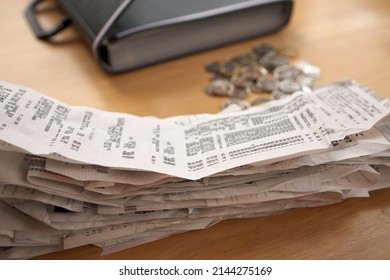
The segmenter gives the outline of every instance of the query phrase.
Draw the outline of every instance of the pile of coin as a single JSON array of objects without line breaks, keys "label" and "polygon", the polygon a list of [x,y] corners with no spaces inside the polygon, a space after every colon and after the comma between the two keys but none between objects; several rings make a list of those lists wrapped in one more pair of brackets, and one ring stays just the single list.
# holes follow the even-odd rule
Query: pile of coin
[{"label": "pile of coin", "polygon": [[[273,99],[280,99],[292,94],[297,91],[311,92],[314,86],[315,81],[320,78],[321,72],[319,68],[304,61],[296,61],[292,64],[292,60],[296,58],[298,54],[297,50],[292,47],[286,47],[276,48],[268,44],[261,44],[255,46],[251,52],[241,54],[221,62],[215,61],[211,62],[206,65],[206,70],[211,74],[210,78],[210,82],[205,89],[206,93],[211,96],[225,96],[230,98],[224,101],[221,107],[223,109],[231,104],[237,104],[243,109],[263,103]],[[252,94],[262,94],[269,93],[268,97],[257,97],[247,101]]]}]

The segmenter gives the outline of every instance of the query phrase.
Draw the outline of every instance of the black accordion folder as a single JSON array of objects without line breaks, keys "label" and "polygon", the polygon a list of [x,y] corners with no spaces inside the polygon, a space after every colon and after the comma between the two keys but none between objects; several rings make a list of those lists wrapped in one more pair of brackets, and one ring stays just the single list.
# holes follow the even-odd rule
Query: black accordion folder
[{"label": "black accordion folder", "polygon": [[42,29],[37,18],[39,4],[45,0],[34,0],[26,10],[26,15],[37,37],[41,39],[47,40],[68,26],[72,24],[82,35],[97,61],[108,72],[115,73],[127,71],[208,49],[250,38],[254,38],[280,29],[288,23],[292,11],[293,1],[263,0],[56,0],[65,15],[65,19],[52,29],[47,31]]}]

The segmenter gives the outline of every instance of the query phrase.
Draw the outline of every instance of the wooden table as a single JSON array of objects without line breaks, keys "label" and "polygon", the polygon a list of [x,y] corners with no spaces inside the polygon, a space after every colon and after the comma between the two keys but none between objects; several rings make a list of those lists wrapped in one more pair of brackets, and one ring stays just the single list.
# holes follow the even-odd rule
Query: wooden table
[{"label": "wooden table", "polygon": [[[218,112],[222,99],[209,97],[202,91],[208,82],[208,76],[204,69],[205,64],[212,60],[221,60],[240,53],[250,51],[256,43],[269,43],[275,46],[292,45],[300,50],[299,58],[310,62],[322,68],[323,76],[319,83],[328,83],[347,76],[390,98],[390,0],[347,0],[342,1],[304,0],[295,1],[294,11],[290,24],[280,32],[131,72],[114,76],[108,74],[99,68],[75,31],[71,28],[62,34],[51,44],[37,40],[33,35],[24,17],[23,12],[29,1],[25,0],[3,1],[0,5],[0,79],[28,86],[48,95],[73,105],[84,105],[111,111],[123,112],[142,116],[153,115],[160,117],[188,114]],[[101,250],[93,246],[85,246],[43,256],[37,259],[390,259],[390,188],[374,192],[370,198],[348,200],[342,203],[330,206],[298,210],[282,215],[261,218],[224,221],[206,230],[189,232],[102,257],[98,256]],[[55,13],[43,13],[48,23],[58,20],[59,15]]]}]

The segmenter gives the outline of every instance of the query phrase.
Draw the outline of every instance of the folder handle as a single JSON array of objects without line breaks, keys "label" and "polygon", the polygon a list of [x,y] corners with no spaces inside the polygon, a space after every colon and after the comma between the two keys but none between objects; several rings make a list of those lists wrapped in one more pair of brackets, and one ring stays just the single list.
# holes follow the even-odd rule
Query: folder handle
[{"label": "folder handle", "polygon": [[44,0],[33,0],[27,8],[25,12],[26,17],[35,34],[37,38],[44,40],[47,40],[67,27],[71,24],[71,20],[67,17],[66,17],[59,23],[56,26],[49,30],[44,30],[40,24],[37,18],[37,6]]}]

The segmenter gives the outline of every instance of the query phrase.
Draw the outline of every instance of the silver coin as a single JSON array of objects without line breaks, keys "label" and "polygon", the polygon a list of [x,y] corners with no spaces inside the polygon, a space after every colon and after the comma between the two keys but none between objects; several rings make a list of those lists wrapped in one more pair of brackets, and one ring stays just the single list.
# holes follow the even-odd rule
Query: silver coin
[{"label": "silver coin", "polygon": [[306,93],[311,93],[312,91],[313,90],[309,87],[304,85],[303,84],[301,90]]},{"label": "silver coin", "polygon": [[217,74],[219,71],[220,66],[220,62],[214,61],[210,61],[212,62],[207,63],[206,67],[205,67],[208,72],[210,73]]},{"label": "silver coin", "polygon": [[254,85],[253,88],[255,92],[271,92],[276,89],[278,85],[276,80],[272,78],[267,78],[269,77],[261,76]]},{"label": "silver coin", "polygon": [[211,81],[207,87],[206,86],[205,92],[210,95],[215,96],[232,96],[235,87],[234,86],[230,81],[222,79],[218,79]]},{"label": "silver coin", "polygon": [[239,87],[241,86],[236,86],[234,89],[233,94],[231,96],[232,98],[241,99],[245,99],[251,92],[249,86]]},{"label": "silver coin", "polygon": [[274,100],[278,100],[286,98],[291,95],[286,94],[281,91],[277,89],[275,89],[275,90],[271,92],[271,98]]},{"label": "silver coin", "polygon": [[306,76],[302,74],[302,75],[297,76],[295,80],[298,82],[303,86],[305,86],[311,88],[313,87],[315,80],[313,78]]},{"label": "silver coin", "polygon": [[270,62],[269,62],[271,58],[271,57],[275,55],[277,53],[273,51],[271,51],[267,53],[262,56],[259,60],[259,64],[264,67],[268,70],[270,69],[268,69]]},{"label": "silver coin", "polygon": [[267,69],[263,66],[261,65],[257,65],[258,68],[260,72],[263,76],[267,75],[269,73]]},{"label": "silver coin", "polygon": [[274,55],[273,57],[272,55],[269,61],[269,65],[272,72],[276,67],[283,65],[288,64],[289,64],[289,59],[287,57],[280,55]]},{"label": "silver coin", "polygon": [[230,59],[221,64],[219,68],[219,74],[227,78],[229,78],[240,71],[241,67],[242,66],[232,59]]},{"label": "silver coin", "polygon": [[221,110],[222,110],[234,104],[235,105],[236,105],[242,110],[244,110],[250,107],[250,105],[249,103],[245,101],[240,99],[231,98],[225,101],[221,104]]},{"label": "silver coin", "polygon": [[263,65],[268,71],[273,72],[273,70],[277,67],[282,65],[289,64],[289,60],[287,57],[280,55],[276,54],[278,53],[268,52],[260,61],[261,65]]},{"label": "silver coin", "polygon": [[256,64],[258,60],[258,56],[254,53],[243,53],[245,54],[238,55],[234,60],[240,64],[243,65],[254,65]]},{"label": "silver coin", "polygon": [[234,74],[230,79],[230,81],[235,85],[233,86],[242,87],[250,87],[251,83],[246,77],[240,74]]},{"label": "silver coin", "polygon": [[279,82],[278,85],[279,90],[285,94],[291,94],[302,89],[302,85],[300,83],[293,79],[284,79]]},{"label": "silver coin", "polygon": [[319,79],[321,76],[321,70],[320,68],[309,63],[304,61],[298,61],[297,63],[296,61],[295,67],[301,70],[305,76],[307,76],[315,80]]},{"label": "silver coin", "polygon": [[259,67],[255,65],[245,65],[247,66],[243,66],[240,71],[241,76],[245,77],[247,80],[251,81],[255,81],[263,75],[262,70],[261,72],[262,67]]},{"label": "silver coin", "polygon": [[275,52],[276,51],[274,47],[268,44],[258,44],[260,45],[256,45],[253,50],[259,57],[262,57],[268,53],[272,51],[273,52]]},{"label": "silver coin", "polygon": [[293,66],[291,66],[287,64],[283,65],[282,65],[275,68],[273,72],[273,77],[277,79],[281,80],[289,78],[295,79],[302,74],[301,70]]}]

